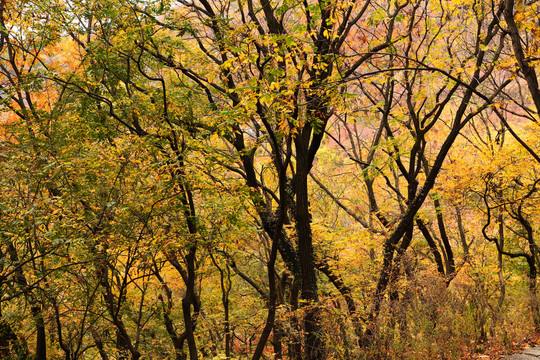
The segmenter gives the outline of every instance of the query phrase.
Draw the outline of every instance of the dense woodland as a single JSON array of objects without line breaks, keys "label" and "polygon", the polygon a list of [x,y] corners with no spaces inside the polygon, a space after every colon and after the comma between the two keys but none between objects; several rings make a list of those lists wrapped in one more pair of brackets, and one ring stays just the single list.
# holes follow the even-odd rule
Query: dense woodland
[{"label": "dense woodland", "polygon": [[0,0],[0,359],[173,359],[177,360],[272,359],[309,360],[344,359],[465,359],[494,346],[511,352],[516,342],[540,330],[539,272],[540,260],[540,89],[536,70],[540,62],[540,5],[537,1],[481,0]]}]

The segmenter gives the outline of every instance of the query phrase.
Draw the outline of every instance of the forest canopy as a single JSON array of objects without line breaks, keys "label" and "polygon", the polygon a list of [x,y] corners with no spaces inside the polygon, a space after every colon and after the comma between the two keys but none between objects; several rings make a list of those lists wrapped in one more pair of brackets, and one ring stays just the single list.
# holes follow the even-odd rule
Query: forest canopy
[{"label": "forest canopy", "polygon": [[0,0],[0,359],[176,359],[283,359],[298,360],[355,359],[466,359],[493,346],[509,352],[518,341],[540,331],[540,302],[538,297],[540,176],[540,91],[536,69],[540,61],[540,5],[537,1],[431,0],[67,0]]}]

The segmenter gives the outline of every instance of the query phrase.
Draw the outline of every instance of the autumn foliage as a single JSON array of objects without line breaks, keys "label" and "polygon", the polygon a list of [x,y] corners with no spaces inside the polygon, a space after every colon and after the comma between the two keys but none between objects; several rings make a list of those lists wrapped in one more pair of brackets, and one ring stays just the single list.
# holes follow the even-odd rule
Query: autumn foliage
[{"label": "autumn foliage", "polygon": [[468,359],[482,353],[508,353],[540,331],[539,267],[540,145],[539,129],[540,91],[536,69],[540,56],[539,5],[535,2],[498,1],[256,0],[98,0],[80,1],[0,0],[0,359],[214,359],[286,359],[295,360],[358,359]]}]

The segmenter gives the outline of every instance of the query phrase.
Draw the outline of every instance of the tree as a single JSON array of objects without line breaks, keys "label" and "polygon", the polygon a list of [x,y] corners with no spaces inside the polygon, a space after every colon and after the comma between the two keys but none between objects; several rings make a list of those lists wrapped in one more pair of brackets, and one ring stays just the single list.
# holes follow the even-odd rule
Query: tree
[{"label": "tree", "polygon": [[[21,8],[3,2],[1,41],[2,107],[10,123],[3,126],[2,234],[0,286],[2,316],[11,321],[11,309],[28,304],[16,322],[2,323],[5,336],[0,338],[6,356],[132,358],[160,358],[193,359],[243,356],[300,359],[355,358],[374,355],[380,340],[413,344],[410,334],[424,324],[438,326],[445,311],[436,311],[428,301],[430,289],[448,296],[447,311],[466,315],[466,297],[460,287],[475,257],[498,264],[499,276],[504,276],[501,253],[517,254],[522,241],[530,246],[519,253],[529,260],[536,256],[533,222],[536,184],[533,176],[520,186],[507,186],[504,201],[490,178],[482,184],[488,210],[505,216],[494,230],[469,216],[478,213],[477,198],[459,203],[454,197],[468,187],[447,172],[460,156],[469,160],[486,149],[508,161],[512,155],[498,151],[508,144],[498,120],[512,133],[507,114],[523,112],[532,119],[527,99],[514,95],[515,108],[508,102],[515,89],[528,82],[515,79],[508,50],[514,37],[511,23],[501,23],[501,16],[509,14],[508,4],[468,3],[458,7],[449,2],[217,1],[67,2],[60,4],[25,2]],[[483,232],[501,250],[495,255],[472,241]],[[521,235],[517,238],[505,237],[501,228]],[[423,276],[437,279],[428,285],[419,285]],[[417,322],[412,314],[426,316]]]}]

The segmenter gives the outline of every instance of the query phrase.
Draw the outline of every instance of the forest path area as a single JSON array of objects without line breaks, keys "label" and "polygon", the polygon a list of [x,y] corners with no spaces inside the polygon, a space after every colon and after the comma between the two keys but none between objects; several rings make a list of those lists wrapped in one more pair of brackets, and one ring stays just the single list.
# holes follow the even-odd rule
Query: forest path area
[{"label": "forest path area", "polygon": [[503,359],[506,360],[531,360],[540,359],[540,346],[524,350],[522,353],[518,354],[514,354]]},{"label": "forest path area", "polygon": [[514,354],[504,358],[503,360],[535,360],[540,359],[540,346],[539,346],[524,350],[522,353],[518,354]]}]

